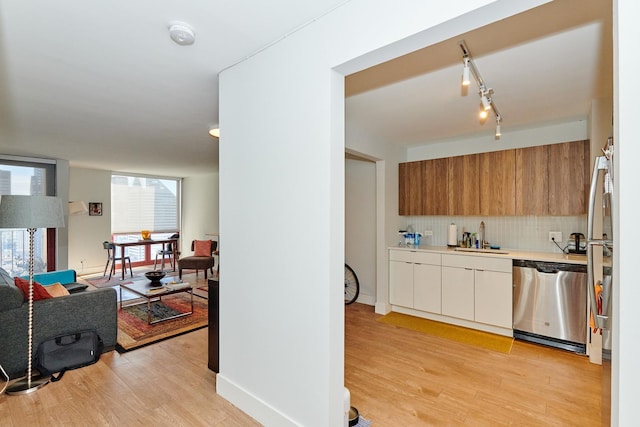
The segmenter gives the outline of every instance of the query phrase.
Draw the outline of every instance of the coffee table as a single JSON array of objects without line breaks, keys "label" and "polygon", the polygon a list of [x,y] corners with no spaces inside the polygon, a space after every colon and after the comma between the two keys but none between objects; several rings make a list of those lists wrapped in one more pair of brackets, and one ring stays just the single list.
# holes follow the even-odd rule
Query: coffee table
[{"label": "coffee table", "polygon": [[[120,284],[120,308],[143,304],[146,302],[147,306],[147,321],[149,325],[193,314],[194,309],[193,302],[193,291],[190,283],[180,282],[176,282],[174,277],[162,279],[161,286],[151,286],[151,283],[148,279],[136,280],[130,283]],[[151,321],[151,301],[162,301],[163,296],[175,294],[185,292],[190,293],[191,311]],[[123,306],[122,289],[128,290],[146,301]]]}]

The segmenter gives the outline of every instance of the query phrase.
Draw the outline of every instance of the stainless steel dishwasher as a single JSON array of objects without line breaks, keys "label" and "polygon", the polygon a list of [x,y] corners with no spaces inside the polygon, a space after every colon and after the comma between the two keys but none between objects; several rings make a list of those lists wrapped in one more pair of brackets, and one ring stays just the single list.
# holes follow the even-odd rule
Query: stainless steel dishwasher
[{"label": "stainless steel dishwasher", "polygon": [[546,262],[523,260],[513,260],[513,326],[515,338],[546,345],[583,354],[586,353],[587,331],[587,266],[578,264]]}]

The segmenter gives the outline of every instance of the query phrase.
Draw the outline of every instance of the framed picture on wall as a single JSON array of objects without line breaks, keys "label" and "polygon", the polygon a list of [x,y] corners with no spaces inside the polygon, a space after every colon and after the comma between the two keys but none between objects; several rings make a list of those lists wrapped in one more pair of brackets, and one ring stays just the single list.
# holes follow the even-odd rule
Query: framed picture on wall
[{"label": "framed picture on wall", "polygon": [[102,216],[102,203],[100,202],[89,202],[89,215],[92,216]]}]

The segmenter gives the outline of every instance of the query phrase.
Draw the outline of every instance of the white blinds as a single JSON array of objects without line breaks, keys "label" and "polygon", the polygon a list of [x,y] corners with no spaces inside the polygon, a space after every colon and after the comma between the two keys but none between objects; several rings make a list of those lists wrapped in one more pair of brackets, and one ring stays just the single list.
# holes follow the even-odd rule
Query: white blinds
[{"label": "white blinds", "polygon": [[142,230],[150,230],[154,232],[173,232],[179,229],[179,220],[180,180],[176,179],[123,175],[112,175],[111,184],[111,227],[112,233],[138,233]]}]

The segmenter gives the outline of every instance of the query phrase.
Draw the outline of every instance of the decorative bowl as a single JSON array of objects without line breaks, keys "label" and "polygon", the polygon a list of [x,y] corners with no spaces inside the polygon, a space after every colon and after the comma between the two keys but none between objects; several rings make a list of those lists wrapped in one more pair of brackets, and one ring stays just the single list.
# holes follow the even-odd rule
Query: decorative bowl
[{"label": "decorative bowl", "polygon": [[166,277],[166,272],[162,271],[150,271],[145,273],[145,276],[151,281],[151,285],[159,285],[162,278]]}]

